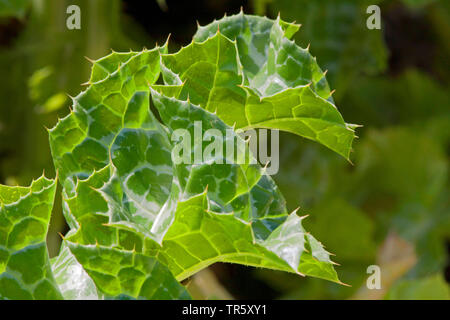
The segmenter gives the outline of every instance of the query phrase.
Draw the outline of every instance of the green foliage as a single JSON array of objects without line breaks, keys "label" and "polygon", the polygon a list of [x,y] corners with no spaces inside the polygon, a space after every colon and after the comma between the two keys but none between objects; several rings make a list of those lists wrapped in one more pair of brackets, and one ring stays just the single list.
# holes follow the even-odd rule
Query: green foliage
[{"label": "green foliage", "polygon": [[[412,69],[408,69],[400,75],[393,77],[379,76],[368,78],[361,78],[354,86],[355,90],[348,94],[345,100],[345,110],[353,110],[353,122],[367,117],[371,125],[379,127],[384,127],[394,124],[413,125],[419,127],[427,126],[438,118],[448,121],[448,93],[445,88],[438,82],[425,73]],[[444,130],[438,134],[445,134]]]},{"label": "green foliage", "polygon": [[311,52],[318,57],[318,62],[329,71],[330,82],[336,89],[336,96],[340,97],[355,84],[358,75],[362,73],[375,74],[386,69],[387,60],[387,54],[384,44],[381,30],[370,30],[365,27],[367,15],[366,11],[367,7],[381,1],[353,0],[336,1],[330,0],[313,1],[305,0],[292,1],[288,0],[274,0],[272,7],[275,13],[279,12],[285,17],[302,23],[301,32],[296,36],[296,40],[303,45],[307,45],[314,39],[311,48]]},{"label": "green foliage", "polygon": [[450,290],[447,284],[441,275],[437,274],[436,275],[432,275],[422,279],[410,280],[405,279],[400,281],[394,285],[386,297],[386,299],[393,300],[450,300]]},{"label": "green foliage", "polygon": [[[189,298],[179,281],[218,260],[265,267],[252,270],[222,264],[196,274],[184,283],[193,297],[321,299],[375,298],[380,299],[448,299],[448,282],[442,276],[448,272],[449,206],[448,153],[450,149],[448,72],[450,1],[438,0],[370,1],[360,0],[295,0],[252,0],[249,5],[256,13],[274,18],[278,15],[303,25],[294,24],[240,14],[201,27],[191,42],[196,20],[178,20],[160,24],[157,18],[139,22],[132,7],[121,5],[122,0],[77,0],[82,12],[82,29],[75,31],[65,28],[66,8],[74,1],[0,1],[0,97],[0,181],[10,185],[25,185],[44,170],[50,176],[56,175],[45,129],[67,114],[71,96],[76,96],[85,80],[93,105],[76,106],[79,96],[73,101],[73,111],[64,138],[56,137],[52,147],[63,149],[58,156],[64,197],[57,195],[47,233],[49,260],[41,237],[27,239],[41,245],[41,251],[32,258],[43,272],[30,268],[25,272],[40,275],[36,283],[22,277],[23,268],[13,263],[6,267],[4,256],[24,254],[24,250],[0,244],[0,278],[8,284],[9,296],[48,298],[35,288],[45,282],[54,298],[74,299]],[[280,172],[271,179],[263,178],[260,166],[233,163],[225,169],[174,165],[170,158],[175,151],[169,138],[175,128],[190,127],[186,119],[201,119],[204,128],[210,128],[209,120],[222,130],[277,126],[325,145],[329,149],[286,132],[280,132]],[[311,277],[313,269],[306,268],[312,242],[302,236],[306,230],[322,241],[340,265],[339,278],[353,287]],[[151,85],[152,71],[144,71],[146,64],[131,58],[153,54],[139,52],[115,53],[95,61],[91,68],[84,56],[97,58],[115,51],[139,50],[154,46],[153,36],[162,39],[172,32],[171,48],[191,43],[179,52],[162,50],[162,78]],[[348,144],[327,144],[334,136],[326,131],[320,136],[307,125],[328,119],[327,128],[340,130],[353,137],[333,105],[338,105],[347,122],[364,124],[350,164],[330,148],[347,158]],[[383,290],[365,290],[368,264],[380,264]],[[382,30],[365,29],[368,4],[381,6]],[[200,12],[199,21],[223,13],[227,2],[213,1]],[[112,73],[136,92],[102,90],[102,82],[113,86]],[[118,113],[108,113],[107,107],[139,110],[124,123],[115,123]],[[296,265],[292,259],[278,255],[283,247],[305,258]],[[303,97],[315,102],[307,117],[295,112],[297,104],[306,110]],[[0,236],[11,231],[13,219],[6,224],[1,211]],[[58,230],[65,234],[65,219],[71,227],[60,250]],[[226,194],[239,194],[246,204],[238,207]],[[29,194],[29,188],[0,187],[2,195],[8,189]],[[406,267],[394,259],[406,253],[410,263]],[[264,290],[249,290],[256,281],[264,281]],[[170,13],[180,8],[174,1],[164,8]],[[316,82],[325,74],[335,92],[332,96],[326,81]],[[289,213],[301,204],[299,215],[310,214],[307,219]],[[385,245],[392,235],[407,247],[393,243]],[[184,120],[177,124],[167,119],[182,115]],[[160,281],[171,291],[157,292]],[[297,238],[281,230],[299,230]],[[217,285],[231,294],[215,294]],[[305,62],[300,70],[291,60]],[[286,61],[287,70],[273,62]],[[191,110],[196,115],[186,116],[181,110]],[[20,210],[26,221],[30,211]],[[140,79],[149,83],[135,88]],[[167,105],[174,108],[163,117]],[[61,212],[61,197],[64,201],[64,218]],[[190,32],[173,32],[179,27]],[[210,278],[216,273],[221,283]],[[145,283],[148,276],[158,281]],[[127,142],[138,147],[128,150]],[[113,137],[103,133],[113,130]],[[102,279],[112,279],[109,286]],[[274,203],[266,210],[264,204]]]},{"label": "green foliage", "polygon": [[[352,288],[342,287],[309,279],[300,279],[259,271],[257,275],[272,285],[277,278],[276,288],[284,293],[283,298],[308,299],[339,299],[351,297],[360,287],[364,287],[367,276],[366,269],[368,265],[377,264],[376,251],[381,251],[380,246],[389,232],[394,232],[414,246],[417,263],[404,275],[410,281],[419,281],[431,274],[438,273],[445,268],[447,259],[446,241],[450,235],[448,198],[448,162],[441,142],[431,133],[422,132],[415,126],[368,130],[355,149],[357,167],[349,169],[335,156],[326,154],[327,150],[322,150],[313,144],[299,145],[290,136],[282,135],[280,143],[287,147],[281,155],[280,167],[285,168],[275,178],[288,203],[299,199],[311,217],[305,220],[305,228],[321,240],[330,251],[336,254],[336,261],[342,265],[339,274],[343,282],[352,284]],[[351,230],[359,230],[352,241]],[[299,154],[303,155],[300,161],[296,160]],[[424,298],[429,294],[424,292]]]},{"label": "green foliage", "polygon": [[404,3],[414,9],[416,9],[430,4],[436,1],[434,0],[403,0]]},{"label": "green foliage", "polygon": [[[76,95],[80,89],[80,84],[86,81],[90,74],[90,67],[84,56],[95,58],[101,57],[109,53],[112,47],[118,50],[128,50],[132,48],[142,48],[142,43],[138,46],[122,34],[122,29],[133,28],[133,23],[122,24],[120,18],[121,0],[79,0],[76,4],[80,7],[82,14],[82,29],[77,31],[66,29],[67,6],[74,4],[72,0],[50,1],[26,1],[30,4],[26,19],[18,25],[18,34],[14,36],[15,32],[0,45],[0,72],[3,77],[1,82],[0,91],[3,101],[0,111],[0,181],[9,181],[13,184],[25,185],[44,170],[50,175],[55,174],[48,144],[48,136],[44,127],[52,127],[58,118],[66,114],[70,103],[69,95]],[[61,222],[54,220],[51,227],[53,237],[62,227]],[[2,35],[8,32],[8,20],[14,27],[18,23],[13,19],[5,19],[6,26],[2,24]],[[10,3],[14,5],[24,2],[19,0],[8,1],[2,0],[0,3]],[[95,41],[92,41],[90,30],[96,30]],[[132,31],[126,34],[135,35]]]},{"label": "green foliage", "polygon": [[185,299],[189,298],[187,291],[173,277],[167,267],[160,262],[154,257],[134,252],[105,247],[95,246],[85,246],[77,244],[68,243],[70,250],[86,272],[92,279],[96,285],[99,291],[103,293],[107,299],[111,298],[116,299],[130,299],[134,298],[145,299]]},{"label": "green foliage", "polygon": [[[398,292],[397,283],[426,282],[429,275],[443,276],[448,270],[449,208],[448,151],[449,142],[448,75],[443,72],[448,54],[448,1],[324,1],[320,0],[300,1],[272,0],[266,10],[274,16],[280,12],[282,16],[301,23],[302,27],[294,38],[304,46],[311,42],[311,52],[316,55],[321,66],[328,70],[327,78],[337,91],[333,96],[350,123],[364,123],[359,142],[355,147],[354,167],[347,166],[336,156],[312,144],[298,141],[287,135],[280,135],[281,155],[280,167],[284,169],[274,178],[285,196],[288,204],[298,200],[311,216],[305,222],[305,227],[322,240],[325,246],[337,255],[336,259],[342,266],[339,273],[342,281],[352,284],[352,289],[308,278],[299,280],[289,275],[260,270],[254,274],[279,293],[278,297],[300,299],[339,299],[354,298],[359,288],[365,288],[367,265],[380,264],[378,255],[384,250],[383,244],[388,234],[395,233],[413,247],[416,262],[399,275],[391,290]],[[406,299],[414,297],[448,299],[446,282],[441,280],[435,295],[424,286],[412,286]],[[377,3],[381,8],[382,30],[368,30],[365,26],[367,16],[366,7]],[[341,240],[346,236],[350,239],[347,227],[358,231],[356,236],[361,243],[371,244],[364,250],[343,249],[350,244]],[[420,60],[430,52],[429,47],[436,48],[431,57]],[[393,300],[401,297],[388,291],[387,296]],[[354,219],[346,225],[347,217],[352,214]],[[390,273],[382,267],[382,278]],[[403,252],[400,247],[392,249],[399,254]],[[392,21],[402,21],[402,28]],[[427,44],[420,43],[426,37]]]},{"label": "green foliage", "polygon": [[46,246],[46,237],[52,208],[56,189],[56,182],[43,177],[33,182],[29,188],[0,186],[0,299],[14,299],[18,300],[29,299],[60,299],[61,297],[52,273]]},{"label": "green foliage", "polygon": [[30,3],[30,0],[0,0],[0,17],[17,17],[22,18],[25,14],[25,12]]},{"label": "green foliage", "polygon": [[[191,100],[209,111],[215,112],[227,123],[243,129],[254,128],[267,128],[284,130],[319,142],[349,159],[352,142],[354,138],[354,125],[346,124],[334,105],[325,75],[307,49],[301,48],[289,39],[298,31],[299,25],[285,23],[279,18],[275,21],[255,16],[246,16],[242,13],[199,28],[193,40],[205,42],[195,43],[185,48],[175,55],[163,57],[163,64],[176,73],[181,73],[181,80],[185,82],[185,92],[189,91]],[[204,59],[201,52],[211,46],[217,49],[218,55],[211,62]],[[214,81],[218,71],[224,71],[227,76],[220,82]],[[177,57],[191,66],[173,62]],[[209,82],[206,91],[203,86],[205,81]],[[188,56],[192,59],[182,59]],[[242,86],[236,88],[237,83]]]},{"label": "green foliage", "polygon": [[[247,144],[233,129],[263,128],[281,129],[317,141],[348,158],[354,134],[353,125],[346,124],[334,105],[324,74],[309,53],[288,40],[299,27],[282,21],[246,15],[242,13],[199,29],[193,43],[174,54],[167,54],[167,45],[140,52],[113,53],[94,62],[88,88],[73,99],[72,112],[49,131],[51,151],[63,190],[64,215],[71,230],[65,237],[59,256],[49,261],[44,242],[40,244],[46,259],[35,266],[46,270],[45,279],[55,290],[54,296],[69,299],[182,299],[190,297],[179,282],[216,262],[227,262],[290,272],[298,275],[315,277],[341,284],[328,253],[318,241],[302,227],[303,218],[294,213],[288,214],[284,198],[275,183],[254,160]],[[186,129],[193,137],[199,123],[202,135],[209,129],[214,129],[226,137],[222,144],[235,143],[245,155],[242,162],[227,155],[208,155],[195,164],[180,164],[173,161],[177,143],[170,138],[179,129]],[[6,252],[17,249],[10,239],[16,232],[7,228],[4,245]],[[34,208],[22,204],[15,210],[24,215],[34,215]],[[39,240],[45,239],[51,205],[46,205],[46,219]],[[15,268],[7,263],[4,278],[14,277]],[[7,200],[13,196],[7,187],[2,187],[0,195]],[[0,293],[6,297],[16,297],[1,286]],[[188,141],[193,156],[196,151],[196,141]],[[3,219],[9,222],[12,213],[5,209]],[[29,265],[19,266],[27,276]],[[162,72],[164,85],[156,84]],[[34,291],[28,298],[40,298]],[[150,107],[150,98],[155,108],[154,112]],[[29,239],[26,231],[22,236]]]},{"label": "green foliage", "polygon": [[[370,196],[363,191],[354,194],[361,204],[372,203],[370,211],[377,212],[378,228],[386,232],[388,228],[393,228],[405,239],[417,244],[416,253],[421,260],[410,273],[422,276],[437,271],[445,265],[446,253],[444,241],[450,234],[448,205],[444,199],[449,196],[447,182],[448,176],[448,164],[441,146],[426,135],[411,131],[404,128],[390,128],[379,132],[371,131],[360,146],[358,161],[361,165],[355,173],[357,183],[363,181],[371,181],[371,190],[380,196]],[[388,162],[381,160],[393,154],[397,155]],[[428,155],[425,159],[422,154]]]}]

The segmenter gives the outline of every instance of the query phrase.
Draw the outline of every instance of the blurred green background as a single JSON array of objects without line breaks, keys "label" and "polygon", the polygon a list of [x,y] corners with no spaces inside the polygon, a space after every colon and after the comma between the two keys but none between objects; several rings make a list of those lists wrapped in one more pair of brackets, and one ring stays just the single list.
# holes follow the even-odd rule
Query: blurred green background
[{"label": "blurred green background", "polygon": [[[90,63],[84,58],[98,59],[111,51],[141,50],[164,42],[171,33],[170,48],[172,52],[189,43],[196,29],[196,21],[204,25],[227,14],[237,13],[242,5],[244,12],[276,17],[279,12],[284,20],[301,23],[302,27],[294,40],[304,48],[309,44],[321,67],[328,70],[328,79],[337,105],[347,122],[361,124],[351,157],[353,165],[324,147],[292,135],[280,134],[280,172],[275,177],[292,210],[300,206],[303,214],[310,214],[304,224],[336,257],[340,277],[349,287],[289,274],[225,264],[216,264],[186,282],[195,298],[294,299],[449,299],[450,263],[450,207],[449,164],[450,142],[450,2],[445,0],[340,0],[165,1],[99,0],[0,0],[0,184],[26,185],[45,171],[46,176],[55,177],[45,127],[50,127],[69,112],[70,97],[78,94],[89,77]],[[48,239],[50,255],[58,254],[59,233],[67,230],[61,212],[61,200],[57,199]],[[382,30],[366,29],[367,7],[373,4],[381,6]],[[367,290],[367,267],[373,263],[381,267],[382,290]],[[81,30],[66,29],[67,7],[76,3],[81,9]]]}]

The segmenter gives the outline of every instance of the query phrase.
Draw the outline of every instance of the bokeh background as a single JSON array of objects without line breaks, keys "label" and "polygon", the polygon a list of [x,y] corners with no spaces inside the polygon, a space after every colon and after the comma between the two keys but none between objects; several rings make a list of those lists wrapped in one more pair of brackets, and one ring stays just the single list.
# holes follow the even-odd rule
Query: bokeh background
[{"label": "bokeh background", "polygon": [[[309,215],[304,224],[336,257],[340,277],[349,287],[283,273],[225,264],[216,264],[186,282],[195,298],[294,299],[449,299],[450,263],[450,211],[449,164],[450,142],[450,0],[254,0],[250,1],[218,0],[181,1],[159,0],[0,0],[0,184],[27,185],[45,171],[46,176],[55,177],[45,127],[53,127],[58,119],[69,113],[70,99],[84,89],[81,84],[88,80],[91,64],[84,58],[98,59],[111,51],[141,50],[165,42],[169,34],[171,53],[190,42],[197,26],[196,21],[203,25],[221,17],[239,12],[241,5],[245,12],[276,18],[279,12],[284,20],[301,23],[302,27],[294,40],[304,48],[309,44],[321,67],[328,70],[328,79],[337,105],[347,122],[361,124],[351,158],[354,165],[322,146],[289,134],[281,134],[280,172],[275,177],[292,210],[300,206],[302,213]],[[67,231],[57,198],[48,239],[50,255],[57,254],[60,241],[58,233]],[[367,5],[379,4],[382,15],[382,30],[366,29]],[[373,264],[379,265],[382,273],[382,290],[367,290],[367,267]],[[68,30],[66,8],[73,3],[81,7],[81,30]]]}]

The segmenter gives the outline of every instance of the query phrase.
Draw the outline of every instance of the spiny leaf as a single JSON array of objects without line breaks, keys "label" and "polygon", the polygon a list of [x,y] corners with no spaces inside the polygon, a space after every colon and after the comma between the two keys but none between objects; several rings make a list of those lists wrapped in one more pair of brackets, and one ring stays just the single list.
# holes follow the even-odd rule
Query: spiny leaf
[{"label": "spiny leaf", "polygon": [[86,272],[81,264],[76,259],[65,242],[63,242],[59,255],[51,260],[52,268],[56,282],[65,300],[93,300],[102,299],[102,294],[98,291],[94,282]]},{"label": "spiny leaf", "polygon": [[14,17],[23,18],[26,12],[26,10],[30,4],[30,0],[0,0],[0,17]]},{"label": "spiny leaf", "polygon": [[385,298],[385,299],[390,300],[450,300],[450,287],[441,274],[433,274],[426,277],[417,279],[401,279],[390,289]]},{"label": "spiny leaf", "polygon": [[[75,196],[66,200],[68,209],[80,227],[69,240],[82,245],[97,245],[137,251],[142,253],[159,252],[161,259],[166,262],[174,275],[181,280],[217,261],[264,267],[318,277],[339,282],[328,254],[317,241],[305,232],[300,223],[301,219],[294,214],[287,215],[283,197],[271,179],[263,173],[257,165],[251,165],[249,159],[243,164],[237,164],[235,159],[225,159],[232,163],[214,164],[207,157],[195,165],[181,164],[166,168],[174,171],[167,173],[169,182],[176,181],[180,189],[175,198],[178,204],[162,237],[162,246],[158,246],[159,238],[153,236],[143,221],[133,220],[130,204],[132,200],[126,196],[124,190],[129,189],[129,194],[146,193],[152,185],[126,184],[130,179],[122,178],[138,174],[140,181],[150,181],[140,172],[135,170],[134,161],[145,167],[152,158],[140,158],[141,148],[148,150],[148,136],[143,129],[124,129],[125,133],[143,139],[128,143],[123,142],[119,133],[110,150],[120,150],[116,144],[132,145],[137,147],[128,150],[121,162],[115,162],[113,155],[111,164],[85,180],[79,180],[76,185]],[[202,134],[213,128],[225,136],[228,128],[228,139],[241,139],[216,116],[190,103],[163,96],[153,90],[152,95],[154,103],[160,114],[162,120],[170,132],[182,128],[194,135],[195,125],[201,123]],[[163,184],[164,178],[161,174],[154,183]],[[188,141],[195,153],[193,141]],[[132,171],[119,169],[118,165]],[[166,187],[165,195],[171,191]],[[146,200],[138,199],[142,204]]]},{"label": "spiny leaf", "polygon": [[[329,94],[323,74],[308,54],[287,39],[298,29],[296,25],[249,16],[250,24],[240,31],[262,31],[259,39],[263,57],[249,56],[246,63],[254,58],[261,64],[260,73],[254,73],[244,65],[238,42],[219,32],[202,43],[195,42],[175,55],[166,55],[166,46],[141,53],[115,53],[94,62],[88,89],[75,98],[73,111],[50,131],[50,142],[55,164],[63,183],[64,214],[72,229],[65,239],[66,245],[54,263],[65,297],[130,298],[185,298],[184,290],[173,278],[181,280],[215,262],[222,261],[269,268],[321,278],[340,283],[328,254],[318,242],[302,228],[300,216],[287,213],[284,199],[274,182],[257,163],[244,140],[227,123],[240,121],[239,127],[257,126],[289,130],[289,126],[280,124],[282,115],[294,121],[290,127],[296,133],[316,140],[345,155],[351,141],[341,130],[351,131],[332,103],[316,94]],[[306,71],[292,78],[281,68],[273,68],[272,56],[293,58],[298,53]],[[188,146],[187,156],[195,161],[180,163],[175,161],[180,145],[173,136],[180,129],[195,139],[182,142]],[[211,149],[207,141],[197,141],[207,134],[224,152],[204,152]],[[265,77],[280,78],[281,87],[267,87],[268,82],[260,81]],[[73,277],[61,268],[64,264],[80,271]],[[226,146],[231,144],[242,158],[226,152]],[[150,111],[150,94],[161,121]],[[168,285],[170,292],[161,292],[157,289],[161,282]],[[166,85],[155,85],[161,71]],[[149,281],[148,274],[160,277],[160,282]],[[73,286],[75,278],[82,279],[80,287]],[[271,104],[273,109],[273,116],[267,114]],[[256,117],[265,108],[264,117]],[[225,114],[226,107],[236,106]],[[198,151],[203,155],[196,160]]]},{"label": "spiny leaf", "polygon": [[340,283],[328,254],[314,238],[305,232],[301,225],[301,218],[294,213],[288,216],[287,220],[273,231],[267,239],[263,240],[255,238],[250,224],[236,218],[233,214],[215,213],[208,208],[209,201],[205,193],[179,204],[176,214],[175,221],[165,238],[163,244],[163,255],[167,257],[172,272],[181,280],[216,262],[226,262],[285,271],[321,278]]},{"label": "spiny leaf", "polygon": [[[104,226],[103,233],[93,220],[88,230],[81,229],[77,231],[73,230],[64,241],[60,254],[52,261],[52,265],[56,280],[65,299],[89,300],[96,299],[190,299],[189,295],[183,286],[179,284],[164,263],[157,257],[158,251],[146,245],[143,249],[144,238],[138,231],[121,229],[113,226]],[[106,241],[114,239],[102,237],[106,228],[110,231],[110,235],[116,235],[115,243]],[[98,233],[92,245],[86,236],[89,232]],[[153,246],[158,245],[150,239],[145,240]],[[97,239],[106,245],[100,245]]]},{"label": "spiny leaf", "polygon": [[155,258],[138,253],[111,248],[98,246],[85,246],[69,242],[67,243],[71,251],[95,283],[98,289],[106,295],[105,299],[145,299],[158,300],[181,299],[189,299],[189,295],[183,286],[177,282],[168,269]]},{"label": "spiny leaf", "polygon": [[41,177],[28,188],[0,186],[0,299],[20,299],[24,300],[35,299],[58,299],[62,298],[54,279],[46,246],[46,238],[56,187],[56,181]]}]

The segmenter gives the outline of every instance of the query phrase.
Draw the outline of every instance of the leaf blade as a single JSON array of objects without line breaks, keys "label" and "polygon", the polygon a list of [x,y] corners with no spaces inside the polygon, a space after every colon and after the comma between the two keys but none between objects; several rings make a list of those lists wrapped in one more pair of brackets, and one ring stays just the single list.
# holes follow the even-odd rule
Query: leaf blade
[{"label": "leaf blade", "polygon": [[63,299],[52,274],[50,262],[46,246],[46,239],[56,188],[56,181],[42,177],[32,183],[29,188],[0,186],[0,299],[23,299],[27,300],[36,299],[42,300],[53,299]]}]

